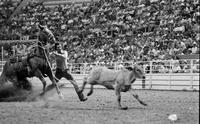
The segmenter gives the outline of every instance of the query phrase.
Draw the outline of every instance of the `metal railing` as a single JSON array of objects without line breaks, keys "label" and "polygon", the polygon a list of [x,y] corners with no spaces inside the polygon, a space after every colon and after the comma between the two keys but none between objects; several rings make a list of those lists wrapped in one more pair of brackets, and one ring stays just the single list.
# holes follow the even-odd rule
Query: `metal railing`
[{"label": "metal railing", "polygon": [[199,60],[197,59],[190,59],[188,60],[166,60],[148,61],[130,62],[113,62],[105,64],[106,63],[72,63],[68,64],[69,69],[70,73],[81,74],[88,74],[93,67],[96,66],[105,66],[111,69],[113,69],[117,70],[123,67],[127,67],[132,66],[135,64],[137,64],[141,66],[146,74],[165,73],[199,73],[199,68],[200,70],[199,64]]},{"label": "metal railing", "polygon": [[[180,90],[186,89],[191,90],[199,90],[199,68],[200,70],[199,64],[199,60],[197,59],[193,59],[195,60],[189,59],[191,60],[169,60],[151,61],[131,62],[113,62],[105,64],[105,63],[68,63],[69,71],[73,76],[78,83],[82,83],[83,78],[88,74],[94,66],[105,66],[111,69],[113,69],[117,70],[123,67],[133,66],[136,63],[143,68],[144,71],[146,76],[144,84],[143,80],[137,80],[134,84],[134,88],[143,89],[149,89]],[[4,63],[6,62],[2,61],[0,63],[0,71],[2,71]],[[55,67],[57,66],[52,66]]]},{"label": "metal railing", "polygon": [[[189,60],[168,60],[148,61],[130,62],[113,62],[105,64],[106,63],[70,63],[68,64],[69,72],[73,74],[88,74],[93,67],[96,66],[105,66],[111,69],[113,69],[117,70],[123,67],[130,67],[134,65],[135,64],[137,64],[142,67],[144,71],[146,74],[150,74],[161,73],[161,74],[166,73],[199,73],[200,66],[199,65],[199,60],[197,59],[191,59]],[[5,63],[5,61],[0,61],[0,72],[1,72]],[[52,64],[54,65],[56,64]],[[57,66],[53,66],[55,67]]]},{"label": "metal railing", "polygon": [[139,89],[151,89],[172,90],[199,90],[199,68],[200,70],[199,64],[199,60],[197,59],[193,59],[195,60],[189,59],[191,60],[168,60],[152,61],[146,62],[148,61],[134,62],[124,62],[106,63],[108,64],[102,63],[77,63],[69,64],[69,69],[70,73],[72,73],[77,81],[81,83],[83,79],[91,70],[94,66],[105,66],[111,69],[113,69],[117,70],[123,67],[133,66],[136,63],[142,67],[146,75],[146,77],[145,81],[138,79],[134,84],[134,88]]}]

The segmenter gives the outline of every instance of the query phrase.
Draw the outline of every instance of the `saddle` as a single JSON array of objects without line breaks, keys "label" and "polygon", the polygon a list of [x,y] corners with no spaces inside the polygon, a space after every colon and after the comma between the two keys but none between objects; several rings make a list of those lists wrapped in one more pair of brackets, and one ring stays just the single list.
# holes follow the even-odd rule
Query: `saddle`
[{"label": "saddle", "polygon": [[28,72],[28,75],[31,71],[31,67],[28,61],[29,57],[30,56],[21,57],[23,56],[14,56],[10,58],[10,60],[9,58],[10,62],[16,70],[16,71],[20,71],[24,69],[26,69],[24,70]]},{"label": "saddle", "polygon": [[9,57],[10,63],[12,63],[23,62],[25,65],[28,64],[28,60],[35,55],[33,53],[29,53],[29,54],[26,55],[28,56],[14,56],[10,58]]},{"label": "saddle", "polygon": [[9,57],[10,63],[22,62],[22,56],[14,56],[10,58]]}]

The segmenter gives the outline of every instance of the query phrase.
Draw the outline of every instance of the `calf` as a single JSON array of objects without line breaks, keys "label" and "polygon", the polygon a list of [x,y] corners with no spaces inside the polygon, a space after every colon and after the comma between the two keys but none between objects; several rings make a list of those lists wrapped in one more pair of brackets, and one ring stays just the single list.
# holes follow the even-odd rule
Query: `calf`
[{"label": "calf", "polygon": [[[118,108],[121,109],[126,109],[129,107],[122,107],[121,102],[121,92],[133,91],[133,89],[131,89],[131,84],[137,79],[135,78],[141,79],[145,77],[145,76],[142,70],[138,65],[134,65],[134,67],[124,68],[120,70],[112,70],[105,67],[96,67],[92,69],[92,70],[87,77],[84,78],[83,84],[79,92],[83,92],[84,89],[86,84],[90,84],[91,85],[90,90],[87,95],[89,96],[90,95],[93,93],[93,85],[101,85],[107,88],[108,89],[115,90],[116,96],[117,96]],[[132,92],[132,94],[141,104],[146,106],[147,104],[140,100],[137,94],[136,94]]]}]

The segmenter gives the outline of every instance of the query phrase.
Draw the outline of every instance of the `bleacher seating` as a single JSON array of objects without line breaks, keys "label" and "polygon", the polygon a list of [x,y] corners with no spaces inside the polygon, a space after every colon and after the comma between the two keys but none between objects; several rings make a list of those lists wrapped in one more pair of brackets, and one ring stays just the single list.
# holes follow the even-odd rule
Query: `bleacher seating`
[{"label": "bleacher seating", "polygon": [[21,1],[22,0],[0,0],[0,28],[5,22],[6,24],[6,20],[9,18],[13,11],[14,11]]},{"label": "bleacher seating", "polygon": [[[71,3],[76,3],[77,4],[91,2],[91,0],[43,0],[43,4],[47,7],[54,7],[59,5],[63,5]],[[34,1],[41,2],[41,0],[40,0],[36,0]],[[96,1],[98,0],[94,0]]]},{"label": "bleacher seating", "polygon": [[[199,4],[194,1],[182,0],[173,1],[167,0],[142,0],[138,1],[128,0],[101,0],[97,2],[91,2],[91,4],[84,4],[77,6],[73,4],[67,4],[65,5],[63,0],[58,1],[52,0],[48,0],[41,4],[31,3],[22,9],[22,13],[12,18],[12,24],[8,27],[17,34],[24,36],[29,36],[30,39],[36,37],[37,27],[36,25],[39,23],[47,25],[53,32],[59,41],[64,43],[69,53],[71,62],[102,62],[106,63],[112,61],[150,60],[163,59],[175,59],[177,55],[185,54],[186,55],[195,54],[199,53],[199,44],[200,36],[198,32],[195,28],[199,26]],[[52,8],[49,8],[47,3],[53,3],[49,4]],[[11,38],[9,34],[7,38]]]}]

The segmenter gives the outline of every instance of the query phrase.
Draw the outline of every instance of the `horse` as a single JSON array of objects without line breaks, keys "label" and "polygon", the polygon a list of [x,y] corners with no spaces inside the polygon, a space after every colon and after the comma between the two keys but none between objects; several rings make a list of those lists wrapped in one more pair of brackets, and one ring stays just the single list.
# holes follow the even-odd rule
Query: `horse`
[{"label": "horse", "polygon": [[[134,91],[131,88],[131,84],[133,84],[137,78],[139,79],[143,79],[145,76],[142,69],[137,65],[134,65],[134,67],[123,68],[120,70],[113,70],[109,69],[106,67],[94,67],[89,74],[89,75],[84,78],[83,84],[80,90],[80,92],[83,92],[86,84],[90,84],[90,90],[87,95],[88,96],[90,96],[93,92],[93,86],[96,85],[101,85],[111,90],[115,90],[115,92],[117,96],[118,108],[124,110],[125,110],[129,107],[126,107],[128,106],[122,107],[121,102],[121,96],[120,92]],[[132,94],[142,105],[146,106],[147,104],[140,100],[137,94],[136,94],[132,92]]]},{"label": "horse", "polygon": [[[11,82],[18,88],[30,89],[30,84],[29,86],[27,78],[34,77],[35,77],[39,78],[43,85],[43,91],[40,95],[44,95],[44,93],[50,90],[55,87],[60,98],[64,98],[63,97],[57,84],[53,73],[52,72],[47,55],[45,50],[42,46],[38,45],[36,45],[32,48],[34,53],[30,53],[25,56],[20,58],[12,57],[5,62],[7,63],[4,64],[2,73],[0,77],[1,84],[6,82],[9,81]],[[48,76],[52,83],[53,84],[49,85],[46,89],[46,82],[44,78],[46,76]]]},{"label": "horse", "polygon": [[[43,91],[42,95],[49,90],[54,89],[52,88],[56,87],[57,92],[60,97],[63,98],[63,97],[58,86],[56,82],[56,79],[51,69],[51,66],[49,62],[49,49],[47,48],[47,44],[51,44],[51,46],[54,46],[56,42],[55,38],[52,32],[45,27],[40,25],[38,25],[38,29],[40,30],[38,34],[38,40],[37,44],[33,46],[32,50],[35,52],[31,53],[28,54],[24,57],[20,59],[16,59],[15,57],[11,57],[5,64],[3,68],[3,71],[0,77],[0,81],[4,82],[9,81],[13,83],[16,87],[22,87],[28,89],[30,89],[30,85],[28,85],[28,81],[27,78],[30,77],[38,77],[41,81],[43,84]],[[46,76],[48,76],[52,83],[52,85],[49,85],[46,89],[46,82],[44,78]]]}]

